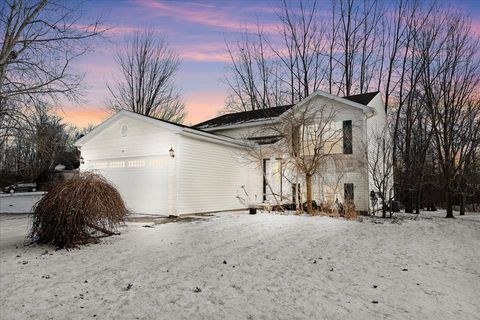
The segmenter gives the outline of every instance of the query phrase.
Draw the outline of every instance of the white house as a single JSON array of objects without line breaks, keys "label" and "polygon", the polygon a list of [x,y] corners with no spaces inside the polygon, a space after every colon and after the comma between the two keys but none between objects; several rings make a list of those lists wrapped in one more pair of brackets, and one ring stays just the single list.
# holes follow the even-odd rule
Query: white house
[{"label": "white house", "polygon": [[258,169],[247,163],[243,164],[239,156],[243,147],[242,143],[232,138],[218,135],[121,110],[75,143],[81,149],[82,161],[80,170],[93,170],[102,174],[115,185],[123,197],[128,207],[132,212],[148,214],[172,215],[240,209],[247,207],[239,198],[245,198],[245,192],[261,198],[261,175],[257,174]]},{"label": "white house", "polygon": [[[335,164],[326,168],[322,178],[315,181],[314,198],[318,203],[334,198],[343,201],[346,194],[353,199],[358,211],[369,211],[369,192],[371,188],[366,161],[368,156],[367,137],[370,131],[380,132],[387,123],[381,98],[378,92],[340,98],[323,92],[316,92],[297,104],[245,112],[226,114],[190,127],[148,117],[121,110],[75,143],[81,151],[82,159],[81,170],[94,170],[100,172],[117,187],[132,212],[165,215],[175,215],[246,208],[251,203],[271,202],[272,190],[266,188],[266,180],[283,202],[291,202],[294,188],[298,188],[304,194],[303,179],[292,181],[292,173],[281,169],[287,154],[269,154],[263,159],[253,159],[247,149],[281,143],[282,137],[269,135],[265,129],[282,119],[288,112],[294,112],[300,107],[315,108],[326,105],[336,110],[334,122],[343,129],[344,134],[354,138],[350,146],[340,144],[335,158],[342,159],[346,165],[342,169],[343,173],[339,175]],[[335,180],[336,187],[329,186],[328,179]]]}]

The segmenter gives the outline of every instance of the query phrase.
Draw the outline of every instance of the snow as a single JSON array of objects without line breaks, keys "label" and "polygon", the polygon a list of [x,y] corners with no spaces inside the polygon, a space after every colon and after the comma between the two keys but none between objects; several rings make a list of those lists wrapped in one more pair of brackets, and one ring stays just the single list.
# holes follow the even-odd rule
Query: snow
[{"label": "snow", "polygon": [[0,193],[0,213],[29,213],[33,211],[33,206],[42,198],[45,193],[46,192],[39,191],[35,192],[23,192],[11,194],[4,194]]},{"label": "snow", "polygon": [[103,239],[100,244],[87,246],[79,250],[57,251],[47,246],[22,246],[29,221],[25,216],[0,215],[0,308],[3,319],[176,319],[473,319],[480,317],[478,294],[480,290],[480,214],[470,214],[460,219],[445,219],[427,216],[414,220],[405,217],[393,223],[389,220],[376,219],[376,223],[364,218],[362,222],[320,217],[267,214],[250,215],[232,212],[190,219],[185,222],[162,223],[146,229],[146,223],[128,223],[121,235]]}]

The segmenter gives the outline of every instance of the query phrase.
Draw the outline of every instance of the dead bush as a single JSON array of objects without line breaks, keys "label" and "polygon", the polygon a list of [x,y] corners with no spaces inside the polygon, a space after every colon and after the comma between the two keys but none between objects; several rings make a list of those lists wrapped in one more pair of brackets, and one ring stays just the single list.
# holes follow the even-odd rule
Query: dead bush
[{"label": "dead bush", "polygon": [[120,224],[124,223],[128,211],[118,191],[103,176],[90,172],[86,172],[76,175],[70,179],[58,182],[50,190],[36,205],[34,211],[32,228],[29,236],[34,242],[51,244],[61,248],[71,248],[83,244],[94,242],[101,236],[114,234]]},{"label": "dead bush", "polygon": [[354,202],[348,201],[347,202],[344,209],[345,209],[345,219],[350,220],[356,220],[358,216],[358,214],[355,208]]}]

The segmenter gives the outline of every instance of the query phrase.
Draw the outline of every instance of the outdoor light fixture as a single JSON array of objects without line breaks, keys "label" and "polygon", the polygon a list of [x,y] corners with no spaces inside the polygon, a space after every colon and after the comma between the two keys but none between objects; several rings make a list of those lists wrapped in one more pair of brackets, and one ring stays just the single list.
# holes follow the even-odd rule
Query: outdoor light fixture
[{"label": "outdoor light fixture", "polygon": [[85,162],[84,158],[81,156],[80,159],[80,164],[84,164]]},{"label": "outdoor light fixture", "polygon": [[175,156],[175,154],[172,146],[169,151],[169,154],[171,158],[174,158]]}]

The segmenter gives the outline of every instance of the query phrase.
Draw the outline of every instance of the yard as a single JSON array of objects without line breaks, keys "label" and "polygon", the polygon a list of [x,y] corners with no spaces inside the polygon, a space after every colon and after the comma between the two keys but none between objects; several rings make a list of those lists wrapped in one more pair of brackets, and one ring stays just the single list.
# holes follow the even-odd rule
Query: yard
[{"label": "yard", "polygon": [[473,319],[480,316],[478,297],[480,289],[480,215],[475,213],[455,220],[429,216],[415,220],[405,218],[393,223],[389,220],[347,221],[325,217],[287,216],[262,213],[255,215],[237,212],[200,217],[187,221],[152,225],[141,222],[130,223],[121,230],[121,235],[103,239],[100,244],[87,246],[79,250],[56,250],[47,246],[23,246],[29,219],[24,215],[0,215],[0,308],[3,319],[290,319]]}]

